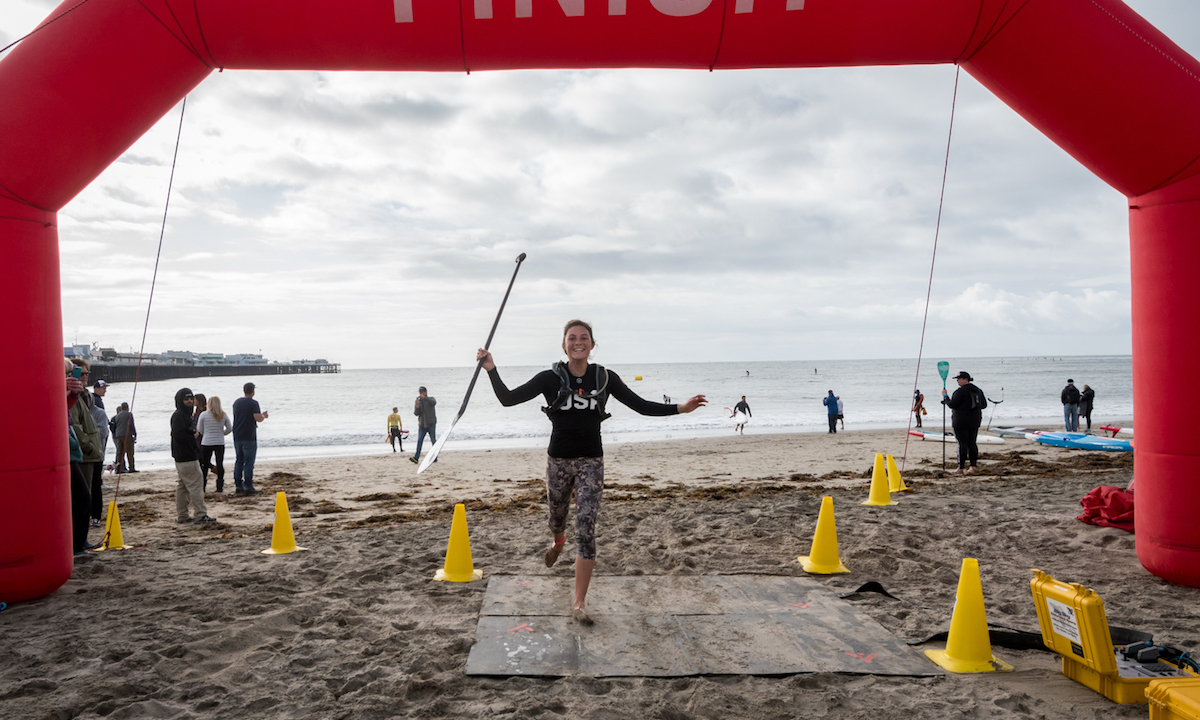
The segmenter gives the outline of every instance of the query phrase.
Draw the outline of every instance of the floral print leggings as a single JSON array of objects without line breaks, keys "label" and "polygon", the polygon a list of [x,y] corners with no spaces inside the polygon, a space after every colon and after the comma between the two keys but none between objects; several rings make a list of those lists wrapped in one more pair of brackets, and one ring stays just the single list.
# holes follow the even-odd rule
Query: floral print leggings
[{"label": "floral print leggings", "polygon": [[587,458],[556,458],[548,456],[546,483],[550,530],[555,534],[565,532],[568,512],[572,491],[574,489],[576,506],[575,523],[576,554],[581,559],[593,561],[596,557],[595,529],[604,481],[604,466],[603,457]]}]

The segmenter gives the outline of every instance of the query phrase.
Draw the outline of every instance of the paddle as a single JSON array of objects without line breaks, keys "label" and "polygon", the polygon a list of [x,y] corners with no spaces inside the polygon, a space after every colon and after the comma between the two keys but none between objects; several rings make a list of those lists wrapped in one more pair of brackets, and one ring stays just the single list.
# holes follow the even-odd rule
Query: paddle
[{"label": "paddle", "polygon": [[[947,381],[949,370],[949,363],[946,361],[940,361],[937,366],[938,372],[943,382],[943,391],[945,392],[947,385]],[[946,406],[943,401],[943,425],[942,438],[943,460],[943,472],[946,468]]]},{"label": "paddle", "polygon": [[1004,387],[1001,388],[1002,394],[1002,398],[998,401],[989,397],[988,399],[992,404],[992,412],[989,418],[987,429],[990,431],[990,425],[994,417],[995,408],[1004,401]]},{"label": "paddle", "polygon": [[[482,367],[483,360],[481,358],[477,363],[475,370],[459,410],[448,429],[420,463],[417,471],[418,475],[430,466],[435,460],[450,436],[455,426],[464,413]],[[516,267],[511,279],[490,332],[484,345],[485,351],[489,348],[521,264],[526,258],[526,253],[521,253],[516,259]]]}]

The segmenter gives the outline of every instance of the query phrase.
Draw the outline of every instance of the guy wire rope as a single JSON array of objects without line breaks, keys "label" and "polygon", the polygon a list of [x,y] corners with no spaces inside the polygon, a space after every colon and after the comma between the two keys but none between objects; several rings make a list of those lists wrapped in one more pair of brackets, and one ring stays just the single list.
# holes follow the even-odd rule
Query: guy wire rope
[{"label": "guy wire rope", "polygon": [[957,92],[961,66],[956,64],[956,70],[949,126],[937,216],[925,307],[924,312],[912,395],[909,400],[908,426],[905,438],[905,444],[901,465],[901,471],[905,471],[909,441],[912,436],[907,433],[912,431],[912,405],[919,382],[919,374],[922,357],[928,317],[936,258],[948,171],[948,167],[956,106]]},{"label": "guy wire rope", "polygon": [[[181,110],[168,185],[155,262],[146,313],[141,344],[138,355],[138,360],[130,403],[130,411],[131,417],[135,406],[136,395],[140,374],[154,293],[165,233],[165,229],[181,137],[186,108],[186,95],[181,104]],[[112,502],[116,502],[119,496],[121,479],[118,474],[114,490]],[[106,523],[105,535],[102,542],[106,547],[111,533],[111,524]]]}]

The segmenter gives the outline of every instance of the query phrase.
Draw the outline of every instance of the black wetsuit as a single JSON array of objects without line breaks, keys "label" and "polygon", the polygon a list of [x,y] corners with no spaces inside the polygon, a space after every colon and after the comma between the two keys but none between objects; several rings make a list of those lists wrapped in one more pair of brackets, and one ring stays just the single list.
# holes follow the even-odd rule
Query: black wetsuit
[{"label": "black wetsuit", "polygon": [[952,395],[942,400],[952,411],[951,422],[958,446],[958,466],[961,470],[967,463],[971,467],[976,467],[979,453],[977,443],[978,432],[982,419],[982,410],[986,405],[986,397],[981,389],[969,382],[954,391]]},{"label": "black wetsuit", "polygon": [[[589,364],[583,377],[571,377],[571,393],[562,404],[548,412],[552,425],[548,455],[555,458],[603,457],[600,429],[602,419],[597,399],[581,396],[594,392],[603,381],[603,373],[597,373],[597,365]],[[494,368],[488,374],[498,400],[506,407],[523,403],[541,394],[549,407],[557,399],[562,384],[558,375],[552,370],[541,371],[525,384],[510,390],[500,377],[498,370]],[[653,416],[664,416],[678,414],[678,405],[656,403],[642,398],[629,389],[615,372],[608,371],[607,393],[639,414]]]},{"label": "black wetsuit", "polygon": [[[494,367],[488,374],[498,400],[507,407],[531,400],[541,394],[546,401],[552,428],[547,461],[547,497],[549,530],[557,537],[565,532],[568,509],[573,492],[576,504],[575,535],[577,556],[584,560],[596,560],[596,525],[604,478],[601,423],[607,416],[604,411],[605,392],[596,398],[590,395],[604,384],[605,371],[590,363],[581,378],[566,373],[571,392],[563,392],[563,381],[553,369],[540,372],[522,386],[509,390]],[[615,372],[608,371],[606,392],[640,414],[658,416],[678,414],[678,406],[647,401],[628,388]]]}]

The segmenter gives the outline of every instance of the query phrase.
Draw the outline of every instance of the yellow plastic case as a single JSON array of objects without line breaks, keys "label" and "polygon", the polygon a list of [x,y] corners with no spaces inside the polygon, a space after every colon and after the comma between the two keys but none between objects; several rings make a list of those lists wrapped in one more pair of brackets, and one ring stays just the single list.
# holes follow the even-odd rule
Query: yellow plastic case
[{"label": "yellow plastic case", "polygon": [[1149,720],[1200,720],[1200,677],[1186,678],[1161,679],[1151,680],[1145,692],[1149,705]]},{"label": "yellow plastic case", "polygon": [[1177,678],[1186,675],[1173,665],[1161,662],[1145,664],[1127,660],[1115,652],[1102,599],[1093,591],[1077,583],[1061,583],[1042,571],[1035,569],[1031,586],[1044,644],[1062,657],[1063,674],[1121,704],[1147,703],[1146,690],[1151,681],[1162,678]]}]

